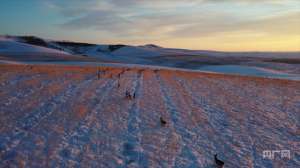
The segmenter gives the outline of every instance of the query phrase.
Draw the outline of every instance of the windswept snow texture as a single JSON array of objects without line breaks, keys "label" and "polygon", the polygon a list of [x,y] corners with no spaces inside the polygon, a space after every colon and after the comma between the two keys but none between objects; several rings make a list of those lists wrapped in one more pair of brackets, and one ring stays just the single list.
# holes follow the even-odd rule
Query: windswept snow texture
[{"label": "windswept snow texture", "polygon": [[[225,167],[231,168],[266,167],[295,168],[300,166],[300,131],[300,81],[294,81],[191,72],[144,68],[95,67],[30,65],[0,65],[0,167],[150,167],[189,167],[216,168],[213,155],[218,153],[219,158],[225,162]],[[290,150],[291,158],[281,158],[279,154],[275,154],[274,161],[263,157],[263,150]],[[135,94],[135,99],[125,99],[126,90]],[[162,116],[167,123],[164,127],[159,121]]]}]

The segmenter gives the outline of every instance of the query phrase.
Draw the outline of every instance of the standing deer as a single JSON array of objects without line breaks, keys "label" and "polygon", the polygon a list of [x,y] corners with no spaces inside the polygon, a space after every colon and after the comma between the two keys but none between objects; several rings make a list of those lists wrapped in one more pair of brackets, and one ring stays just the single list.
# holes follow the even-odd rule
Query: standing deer
[{"label": "standing deer", "polygon": [[160,122],[162,126],[164,126],[168,123],[161,117],[160,118]]},{"label": "standing deer", "polygon": [[219,168],[223,168],[224,164],[225,163],[217,158],[217,154],[214,155],[215,162],[218,166]]}]

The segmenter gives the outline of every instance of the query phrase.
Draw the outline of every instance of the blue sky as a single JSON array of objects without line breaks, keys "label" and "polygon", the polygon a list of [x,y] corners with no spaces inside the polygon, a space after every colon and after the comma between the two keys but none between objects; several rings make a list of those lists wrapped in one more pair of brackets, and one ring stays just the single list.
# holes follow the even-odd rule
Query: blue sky
[{"label": "blue sky", "polygon": [[24,1],[14,0],[8,0],[0,3],[0,17],[1,21],[0,34],[21,35],[34,35],[46,38],[64,40],[70,40],[95,43],[118,43],[135,44],[133,45],[152,43],[168,47],[188,48],[195,49],[228,50],[234,51],[239,50],[247,51],[252,50],[292,51],[300,50],[300,0],[150,0],[48,0],[28,0]]}]

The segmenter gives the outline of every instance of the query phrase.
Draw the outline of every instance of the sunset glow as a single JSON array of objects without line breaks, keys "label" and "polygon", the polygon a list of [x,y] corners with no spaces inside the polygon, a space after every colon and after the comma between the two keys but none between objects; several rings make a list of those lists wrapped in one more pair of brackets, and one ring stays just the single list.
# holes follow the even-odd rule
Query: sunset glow
[{"label": "sunset glow", "polygon": [[63,0],[50,0],[40,1],[36,0],[20,1],[13,0],[0,3],[0,17],[1,21],[0,34],[25,35],[33,35],[51,39],[68,40],[101,44],[110,43],[120,43],[137,45],[150,44],[160,45],[165,47],[210,50],[237,51],[300,51],[300,1],[296,0],[180,0],[156,0],[152,1],[144,0],[88,0],[84,1],[78,0],[71,1]]}]

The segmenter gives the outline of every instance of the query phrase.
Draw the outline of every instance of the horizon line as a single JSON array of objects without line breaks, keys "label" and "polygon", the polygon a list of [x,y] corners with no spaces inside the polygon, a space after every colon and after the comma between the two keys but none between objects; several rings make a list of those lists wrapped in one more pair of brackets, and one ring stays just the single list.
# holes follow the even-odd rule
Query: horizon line
[{"label": "horizon line", "polygon": [[280,50],[227,50],[209,49],[199,49],[185,48],[169,47],[165,47],[161,45],[158,45],[154,43],[135,44],[117,43],[98,43],[85,41],[71,40],[63,40],[50,38],[44,37],[46,38],[36,35],[29,34],[31,35],[25,34],[27,35],[21,34],[23,35],[0,34],[0,38],[1,36],[14,37],[34,37],[39,38],[44,40],[48,40],[58,42],[65,42],[82,43],[96,45],[121,45],[139,47],[139,46],[154,45],[162,48],[169,49],[179,49],[183,50],[200,51],[218,52],[229,53],[300,53],[300,49],[298,50],[292,50],[288,51]]}]

